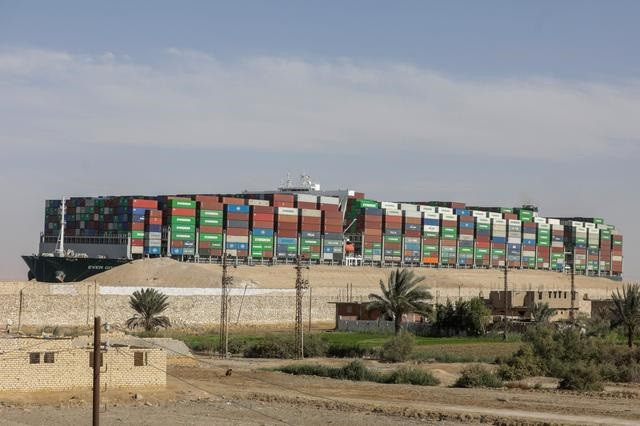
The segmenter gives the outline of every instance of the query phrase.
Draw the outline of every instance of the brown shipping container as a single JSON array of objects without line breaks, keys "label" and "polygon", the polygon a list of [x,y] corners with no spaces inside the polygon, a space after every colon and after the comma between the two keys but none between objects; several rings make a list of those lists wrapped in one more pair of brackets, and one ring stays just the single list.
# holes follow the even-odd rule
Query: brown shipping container
[{"label": "brown shipping container", "polygon": [[246,213],[228,212],[226,215],[226,219],[229,220],[233,220],[248,221],[249,219],[249,215],[250,214]]},{"label": "brown shipping container", "polygon": [[206,233],[215,234],[222,233],[222,227],[210,226],[201,226],[200,225],[199,230],[201,233]]},{"label": "brown shipping container", "polygon": [[254,221],[252,225],[252,228],[257,228],[274,229],[274,222],[272,221]]},{"label": "brown shipping container", "polygon": [[245,205],[246,201],[245,199],[233,197],[222,197],[222,202],[223,204],[240,205]]},{"label": "brown shipping container", "polygon": [[330,225],[326,225],[322,228],[325,233],[339,233],[343,230],[341,225],[336,225],[334,226]]},{"label": "brown shipping container", "polygon": [[277,233],[278,237],[285,237],[294,238],[298,236],[298,234],[297,230],[293,230],[281,229],[283,230],[278,230]]},{"label": "brown shipping container", "polygon": [[227,235],[234,236],[248,236],[249,231],[248,228],[227,228]]},{"label": "brown shipping container", "polygon": [[298,218],[297,216],[289,215],[277,215],[275,220],[279,223],[296,223],[298,222]]}]

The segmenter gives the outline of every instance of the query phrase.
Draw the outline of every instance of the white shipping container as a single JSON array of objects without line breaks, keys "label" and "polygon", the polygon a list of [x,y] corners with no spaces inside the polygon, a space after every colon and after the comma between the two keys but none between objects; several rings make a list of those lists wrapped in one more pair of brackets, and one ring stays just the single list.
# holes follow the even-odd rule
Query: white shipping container
[{"label": "white shipping container", "polygon": [[324,204],[340,205],[339,204],[339,198],[335,197],[324,196],[320,196],[319,199],[319,203]]},{"label": "white shipping container", "polygon": [[149,246],[154,247],[161,246],[161,239],[145,239],[144,244],[145,246]]},{"label": "white shipping container", "polygon": [[141,246],[132,246],[131,249],[131,253],[134,254],[143,254],[143,252],[144,248]]},{"label": "white shipping container", "polygon": [[501,213],[493,212],[489,212],[488,214],[490,219],[498,219],[502,220],[503,218],[502,214]]},{"label": "white shipping container", "polygon": [[418,211],[411,211],[406,210],[404,211],[404,215],[405,217],[414,218],[422,218],[422,213]]},{"label": "white shipping container", "polygon": [[438,213],[428,212],[429,213],[424,213],[424,218],[433,219],[440,219],[440,215]]},{"label": "white shipping container", "polygon": [[624,259],[622,258],[624,257],[616,255],[612,255],[611,257],[612,261],[619,262],[620,262]]},{"label": "white shipping container", "polygon": [[535,223],[540,224],[546,224],[546,218],[539,217],[535,217],[534,220]]},{"label": "white shipping container", "polygon": [[300,209],[300,212],[301,216],[314,217],[322,217],[322,212],[321,210],[311,209]]},{"label": "white shipping container", "polygon": [[427,213],[436,213],[436,207],[434,206],[419,205],[419,211]]},{"label": "white shipping container", "polygon": [[521,227],[522,223],[520,220],[514,220],[510,219],[509,221],[508,219],[508,225],[511,226],[516,226]]},{"label": "white shipping container", "polygon": [[477,218],[486,218],[487,216],[487,212],[481,211],[474,211],[476,210],[472,211],[472,215]]},{"label": "white shipping container", "polygon": [[313,203],[317,203],[318,198],[319,197],[315,195],[303,194],[296,194],[296,199],[298,202]]},{"label": "white shipping container", "polygon": [[401,210],[412,211],[418,211],[418,206],[413,204],[409,204],[402,203],[400,204],[400,208]]},{"label": "white shipping container", "polygon": [[491,220],[489,218],[485,217],[477,217],[476,220],[477,223],[486,224],[490,224],[491,222]]},{"label": "white shipping container", "polygon": [[298,214],[298,209],[296,208],[276,207],[276,214],[279,215],[286,215],[297,216]]},{"label": "white shipping container", "polygon": [[561,226],[560,220],[558,219],[551,218],[547,218],[547,222],[548,224]]},{"label": "white shipping container", "polygon": [[384,209],[383,211],[383,215],[394,216],[402,216],[402,211],[397,209]]},{"label": "white shipping container", "polygon": [[532,251],[528,250],[526,251],[522,251],[522,256],[533,257],[535,256],[535,251]]},{"label": "white shipping container", "polygon": [[423,225],[423,231],[428,232],[438,232],[439,230],[439,226],[433,225]]},{"label": "white shipping container", "polygon": [[538,228],[542,230],[550,230],[550,225],[545,223],[540,223],[539,225],[538,223]]},{"label": "white shipping container", "polygon": [[146,232],[145,234],[145,238],[148,239],[161,239],[161,232]]},{"label": "white shipping container", "polygon": [[552,241],[551,244],[552,247],[564,247],[564,243],[561,241]]},{"label": "white shipping container", "polygon": [[444,220],[453,221],[457,221],[458,216],[453,214],[442,214],[442,219]]},{"label": "white shipping container", "polygon": [[412,244],[420,243],[420,238],[418,237],[404,237],[404,242],[407,243],[414,243]]},{"label": "white shipping container", "polygon": [[585,222],[584,225],[585,228],[590,229],[596,229],[596,224],[588,222]]},{"label": "white shipping container", "polygon": [[574,227],[584,227],[584,223],[579,221],[569,221],[570,225]]},{"label": "white shipping container", "polygon": [[452,208],[441,207],[437,207],[436,210],[439,213],[443,214],[447,214],[451,215],[454,213]]},{"label": "white shipping container", "polygon": [[460,241],[472,241],[474,240],[474,236],[472,235],[466,235],[462,234],[458,236],[458,237]]},{"label": "white shipping container", "polygon": [[270,205],[268,200],[252,199],[248,199],[247,202],[248,205],[255,206],[268,206]]},{"label": "white shipping container", "polygon": [[383,201],[382,203],[381,201],[381,208],[384,209],[398,209],[398,204],[396,203]]},{"label": "white shipping container", "polygon": [[506,226],[506,221],[505,219],[497,218],[492,218],[492,223],[495,225],[502,225]]},{"label": "white shipping container", "polygon": [[520,244],[521,242],[521,238],[517,237],[509,237],[507,241],[509,245],[510,244]]},{"label": "white shipping container", "polygon": [[226,238],[226,242],[237,243],[248,243],[249,239],[249,237],[247,236],[237,236],[227,235]]}]

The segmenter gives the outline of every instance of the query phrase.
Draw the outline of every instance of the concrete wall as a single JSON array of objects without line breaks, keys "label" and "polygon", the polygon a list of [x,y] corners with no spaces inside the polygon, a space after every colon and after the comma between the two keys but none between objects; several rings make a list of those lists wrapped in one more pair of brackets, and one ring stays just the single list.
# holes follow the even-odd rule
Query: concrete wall
[{"label": "concrete wall", "polygon": [[[91,348],[75,347],[70,339],[51,339],[19,338],[17,339],[0,339],[0,391],[31,391],[48,389],[57,390],[92,386],[93,371],[90,366]],[[107,387],[124,387],[166,384],[166,352],[161,349],[133,349],[126,347],[110,348],[103,354],[103,365],[101,369],[101,385]],[[146,353],[147,365],[134,367],[134,352]],[[40,357],[39,363],[34,364],[30,363],[30,353],[38,353]],[[53,353],[53,362],[45,363],[45,353]]]},{"label": "concrete wall", "polygon": [[[141,287],[96,286],[92,283],[52,284],[15,282],[0,282],[0,327],[4,329],[8,319],[12,320],[14,330],[20,320],[22,325],[33,326],[84,326],[91,325],[94,315],[100,315],[104,321],[121,325],[134,314],[128,304],[130,294]],[[230,324],[249,325],[292,323],[295,317],[295,292],[291,289],[247,289],[246,295],[243,288],[235,288],[230,297]],[[174,326],[211,326],[217,324],[220,311],[219,289],[207,288],[155,287],[169,296],[169,306],[166,313]],[[346,301],[344,288],[313,288],[311,304],[312,322],[335,322],[335,301]],[[448,300],[466,299],[480,295],[489,297],[489,291],[476,288],[431,289],[434,302],[444,303]],[[354,288],[353,301],[368,301],[368,293],[380,291],[375,288]],[[585,294],[597,298],[608,298],[609,290],[582,288],[580,298]],[[306,293],[303,302],[304,320],[308,322],[310,294]],[[22,288],[22,314],[20,319],[20,292]]]}]

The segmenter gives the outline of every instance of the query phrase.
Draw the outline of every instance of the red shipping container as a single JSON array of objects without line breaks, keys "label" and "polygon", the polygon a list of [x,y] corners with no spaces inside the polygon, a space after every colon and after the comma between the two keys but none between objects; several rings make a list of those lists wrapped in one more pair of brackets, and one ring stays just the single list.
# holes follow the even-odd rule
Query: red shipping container
[{"label": "red shipping container", "polygon": [[269,206],[252,206],[250,211],[254,214],[266,214],[273,215],[275,211],[273,207]]},{"label": "red shipping container", "polygon": [[133,208],[142,208],[157,209],[157,200],[156,200],[134,199],[130,201]]},{"label": "red shipping container", "polygon": [[297,202],[297,208],[304,209],[315,209],[317,208],[317,204],[312,202]]},{"label": "red shipping container", "polygon": [[286,223],[278,223],[277,225],[277,229],[278,231],[283,230],[291,230],[295,231],[298,229],[298,225],[295,223],[288,223],[284,222]]},{"label": "red shipping container", "polygon": [[145,226],[146,225],[142,222],[132,222],[130,227],[132,231],[133,230],[143,231]]},{"label": "red shipping container", "polygon": [[173,216],[184,216],[193,217],[197,214],[195,209],[181,208],[171,208],[170,211],[170,215]]},{"label": "red shipping container", "polygon": [[131,245],[134,246],[143,246],[144,244],[144,240],[142,239],[131,239]]},{"label": "red shipping container", "polygon": [[172,240],[171,243],[171,247],[174,248],[181,248],[184,246],[184,242],[180,240]]},{"label": "red shipping container", "polygon": [[459,222],[474,222],[474,219],[476,219],[472,216],[459,216],[458,219]]},{"label": "red shipping container", "polygon": [[255,213],[252,215],[252,219],[254,222],[258,221],[258,222],[262,221],[267,222],[273,222],[274,220],[274,216],[273,214],[265,213]]},{"label": "red shipping container", "polygon": [[245,199],[233,197],[222,197],[222,200],[221,200],[223,204],[238,205],[245,205],[246,201]]},{"label": "red shipping container", "polygon": [[323,231],[326,233],[338,233],[342,232],[342,227],[341,225],[337,226],[326,225],[323,227]]},{"label": "red shipping container", "polygon": [[212,247],[211,246],[211,242],[207,241],[200,241],[199,244],[199,249],[208,248]]},{"label": "red shipping container", "polygon": [[147,224],[154,225],[162,225],[162,218],[158,217],[149,217],[146,221]]},{"label": "red shipping container", "polygon": [[320,203],[318,207],[321,210],[328,212],[338,212],[339,210],[339,206],[335,204],[326,204]]},{"label": "red shipping container", "polygon": [[278,237],[285,237],[294,238],[298,236],[298,234],[297,230],[293,230],[281,229],[283,230],[278,230],[277,233]]},{"label": "red shipping container", "polygon": [[199,205],[199,209],[202,210],[222,210],[224,209],[224,205],[222,203],[216,202],[200,202]]},{"label": "red shipping container", "polygon": [[252,224],[252,228],[257,228],[274,229],[274,222],[272,221],[254,221]]},{"label": "red shipping container", "polygon": [[206,226],[200,226],[199,229],[200,233],[206,233],[213,234],[222,233],[222,227],[213,226],[209,226],[205,225]]},{"label": "red shipping container", "polygon": [[249,231],[248,228],[227,228],[227,235],[234,236],[248,236]]},{"label": "red shipping container", "polygon": [[279,223],[296,223],[297,225],[298,220],[298,216],[288,215],[276,215],[276,221]]},{"label": "red shipping container", "polygon": [[249,213],[228,212],[226,215],[226,219],[229,220],[249,221]]},{"label": "red shipping container", "polygon": [[162,217],[162,211],[160,210],[148,210],[144,213],[148,216],[151,217]]}]

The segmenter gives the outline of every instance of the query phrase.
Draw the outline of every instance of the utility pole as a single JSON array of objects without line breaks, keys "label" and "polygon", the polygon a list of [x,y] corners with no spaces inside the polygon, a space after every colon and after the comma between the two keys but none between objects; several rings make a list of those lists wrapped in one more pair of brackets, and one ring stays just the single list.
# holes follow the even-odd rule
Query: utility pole
[{"label": "utility pole", "polygon": [[311,333],[312,321],[312,314],[311,316],[312,310],[312,289],[309,285],[309,312],[308,317],[309,315],[308,322],[308,329],[309,333]]},{"label": "utility pole", "polygon": [[219,335],[219,354],[221,358],[226,358],[228,354],[228,324],[229,320],[228,303],[228,289],[232,282],[233,278],[229,276],[227,270],[226,255],[223,253],[222,260],[221,296],[220,326]]},{"label": "utility pole", "polygon": [[300,256],[298,256],[296,266],[296,309],[295,336],[297,353],[296,354],[297,359],[304,359],[303,340],[303,297],[304,291],[308,286],[308,280],[304,280],[302,270],[303,269],[300,260]]},{"label": "utility pole", "polygon": [[504,274],[504,329],[503,340],[507,340],[508,326],[509,304],[510,306],[508,295],[508,265],[505,263]]},{"label": "utility pole", "polygon": [[101,317],[94,317],[94,334],[93,357],[93,426],[99,426],[100,389],[100,378],[101,356]]},{"label": "utility pole", "polygon": [[573,263],[572,261],[571,272],[571,289],[570,310],[569,314],[571,323],[575,325],[575,269],[575,257]]}]

